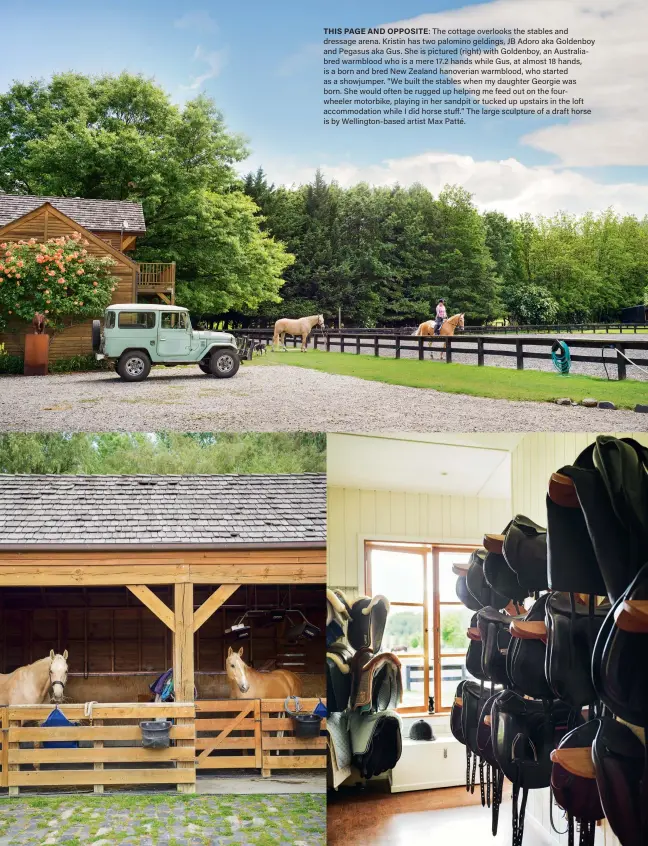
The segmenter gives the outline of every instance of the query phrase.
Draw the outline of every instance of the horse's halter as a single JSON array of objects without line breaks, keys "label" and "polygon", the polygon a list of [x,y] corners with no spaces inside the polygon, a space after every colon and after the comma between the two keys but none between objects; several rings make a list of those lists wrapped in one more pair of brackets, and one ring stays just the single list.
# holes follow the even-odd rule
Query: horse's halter
[{"label": "horse's halter", "polygon": [[60,685],[61,689],[59,698],[62,698],[65,688],[67,681],[67,672],[65,676],[65,681],[62,681],[59,679],[54,680],[52,677],[52,663],[51,661],[49,672],[49,680],[50,684],[49,687],[53,694],[56,699],[55,685]]}]

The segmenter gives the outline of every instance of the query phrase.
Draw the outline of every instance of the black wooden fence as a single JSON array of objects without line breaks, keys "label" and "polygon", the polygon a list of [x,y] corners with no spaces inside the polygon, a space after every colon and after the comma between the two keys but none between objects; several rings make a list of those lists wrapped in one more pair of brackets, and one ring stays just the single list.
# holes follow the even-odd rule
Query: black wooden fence
[{"label": "black wooden fence", "polygon": [[[323,333],[318,329],[310,335],[309,344],[316,350],[358,354],[372,354],[377,357],[388,351],[393,358],[400,359],[405,352],[408,356],[424,360],[432,342],[432,349],[439,354],[445,345],[445,360],[452,363],[454,354],[474,355],[478,366],[484,366],[486,356],[501,356],[515,359],[517,370],[524,370],[526,360],[539,359],[550,359],[553,339],[496,337],[485,335],[467,335],[463,332],[458,335],[443,338],[437,337],[405,335],[364,331],[327,331]],[[616,368],[617,378],[622,381],[627,375],[628,358],[640,366],[648,368],[648,338],[629,341],[608,340],[588,338],[567,338],[572,361],[602,364]],[[251,338],[271,343],[273,332],[269,329],[248,329],[244,330],[233,330],[234,334],[243,334]],[[301,337],[292,337],[292,344],[294,348],[301,344]],[[291,340],[289,335],[286,340],[289,345]]]}]

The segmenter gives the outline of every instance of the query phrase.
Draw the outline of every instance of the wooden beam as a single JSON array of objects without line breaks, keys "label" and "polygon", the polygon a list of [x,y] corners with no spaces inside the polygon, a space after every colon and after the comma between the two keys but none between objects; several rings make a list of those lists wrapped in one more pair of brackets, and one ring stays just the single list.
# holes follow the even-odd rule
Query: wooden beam
[{"label": "wooden beam", "polygon": [[[173,643],[173,663],[174,697],[177,702],[194,702],[194,643],[193,584],[182,583],[174,585],[174,601],[175,623]],[[180,776],[176,781],[178,793],[195,793],[195,759],[188,763],[178,762],[176,767]],[[181,747],[191,745],[193,748],[193,741],[178,741],[177,746]],[[184,770],[192,769],[192,778],[188,784]],[[185,723],[184,719],[178,719],[177,725]],[[190,720],[195,724],[195,719]]]},{"label": "wooden beam", "polygon": [[141,584],[139,585],[127,585],[127,588],[156,616],[169,628],[175,632],[175,621],[173,611],[155,594],[145,585]]},{"label": "wooden beam", "polygon": [[211,595],[194,613],[194,633],[222,606],[222,604],[235,593],[239,586],[235,584],[220,585]]}]

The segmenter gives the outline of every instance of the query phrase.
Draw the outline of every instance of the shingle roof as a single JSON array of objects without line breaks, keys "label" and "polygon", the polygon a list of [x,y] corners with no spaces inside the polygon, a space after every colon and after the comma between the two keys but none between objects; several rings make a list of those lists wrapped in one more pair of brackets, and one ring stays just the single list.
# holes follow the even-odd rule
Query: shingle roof
[{"label": "shingle roof", "polygon": [[65,197],[27,196],[6,194],[0,193],[0,226],[3,226],[48,202],[57,209],[88,230],[93,231],[109,231],[118,232],[122,230],[131,234],[144,234],[146,229],[142,205],[136,202],[114,201]]},{"label": "shingle roof", "polygon": [[172,476],[141,475],[123,476],[25,475],[0,475],[0,546],[69,544],[200,544],[249,545],[273,543],[326,542],[326,487],[324,474],[289,475],[202,475]]}]

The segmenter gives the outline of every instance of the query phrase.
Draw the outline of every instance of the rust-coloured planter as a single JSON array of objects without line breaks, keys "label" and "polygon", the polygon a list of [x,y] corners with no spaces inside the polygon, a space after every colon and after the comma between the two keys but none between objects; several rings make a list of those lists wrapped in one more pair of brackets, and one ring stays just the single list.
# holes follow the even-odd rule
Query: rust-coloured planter
[{"label": "rust-coloured planter", "polygon": [[25,339],[24,375],[32,376],[37,375],[47,375],[48,371],[49,351],[49,335],[44,334],[26,334]]}]

